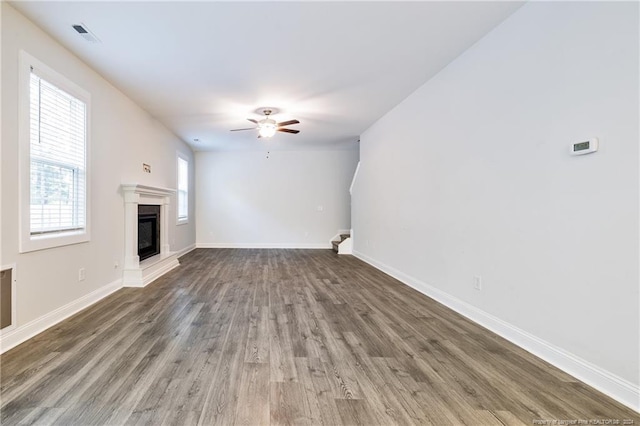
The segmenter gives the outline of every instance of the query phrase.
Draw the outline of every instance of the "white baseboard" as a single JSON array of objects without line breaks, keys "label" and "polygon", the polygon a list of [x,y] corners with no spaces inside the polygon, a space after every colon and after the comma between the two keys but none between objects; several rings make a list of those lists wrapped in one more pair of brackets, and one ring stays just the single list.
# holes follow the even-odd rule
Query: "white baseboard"
[{"label": "white baseboard", "polygon": [[196,249],[196,245],[195,243],[175,252],[177,257],[178,258],[179,258]]},{"label": "white baseboard", "polygon": [[603,393],[632,409],[640,412],[640,387],[622,378],[525,331],[445,292],[357,251],[353,251],[354,256],[442,304],[504,338]]},{"label": "white baseboard", "polygon": [[259,249],[329,249],[333,247],[330,242],[326,243],[196,243],[196,248],[236,248]]},{"label": "white baseboard", "polygon": [[118,279],[82,297],[40,317],[5,333],[0,336],[0,354],[7,351],[29,339],[93,304],[122,288],[122,280]]}]

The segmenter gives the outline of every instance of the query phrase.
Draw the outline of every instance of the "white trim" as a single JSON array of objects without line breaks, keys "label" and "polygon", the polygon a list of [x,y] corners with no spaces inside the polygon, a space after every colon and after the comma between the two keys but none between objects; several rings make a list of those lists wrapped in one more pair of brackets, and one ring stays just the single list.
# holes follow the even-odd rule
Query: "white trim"
[{"label": "white trim", "polygon": [[123,287],[122,286],[122,281],[118,279],[80,298],[23,325],[18,327],[10,332],[4,333],[0,336],[0,353],[3,353],[20,344],[40,333],[99,301]]},{"label": "white trim", "polygon": [[16,304],[17,299],[16,295],[17,287],[16,285],[17,281],[17,271],[16,262],[11,264],[5,265],[0,266],[0,271],[11,270],[11,311],[11,325],[4,328],[0,330],[0,337],[9,333],[13,330],[17,328],[17,302]]},{"label": "white trim", "polygon": [[196,245],[195,243],[175,252],[177,258],[179,258],[196,249]]},{"label": "white trim", "polygon": [[196,248],[226,248],[261,249],[331,249],[332,247],[331,243],[196,243]]},{"label": "white trim", "polygon": [[442,304],[542,359],[630,408],[640,412],[640,387],[618,376],[525,331],[445,292],[385,264],[354,250],[353,255],[363,261]]},{"label": "white trim", "polygon": [[[2,189],[2,174],[0,171],[0,241],[3,241],[2,236],[2,206],[3,202]],[[2,140],[2,102],[0,102],[0,147],[3,147]],[[0,82],[2,81],[2,56],[0,53]],[[0,266],[3,260],[2,253],[2,244],[0,243]],[[2,160],[2,149],[0,149],[0,170],[3,163]],[[0,24],[2,21],[2,4],[0,4]],[[0,84],[0,100],[3,99],[2,94],[2,88]],[[0,30],[0,46],[2,46],[2,35]]]},{"label": "white trim", "polygon": [[148,196],[156,198],[172,196],[176,191],[176,190],[169,188],[156,187],[152,186],[144,185],[136,183],[130,183],[126,184],[124,183],[120,185],[124,193],[129,193],[138,194],[142,196]]},{"label": "white trim", "polygon": [[[19,195],[19,252],[23,253],[81,243],[90,242],[91,218],[91,94],[69,79],[52,69],[23,50],[20,50],[19,55],[18,97],[19,151],[19,177],[18,181]],[[30,106],[29,87],[31,67],[38,71],[38,75],[77,98],[85,103],[85,130],[86,134],[85,145],[85,226],[81,231],[56,233],[44,236],[32,236],[30,231]]]},{"label": "white trim", "polygon": [[353,240],[349,237],[339,243],[338,248],[338,254],[341,255],[349,255],[353,254]]}]

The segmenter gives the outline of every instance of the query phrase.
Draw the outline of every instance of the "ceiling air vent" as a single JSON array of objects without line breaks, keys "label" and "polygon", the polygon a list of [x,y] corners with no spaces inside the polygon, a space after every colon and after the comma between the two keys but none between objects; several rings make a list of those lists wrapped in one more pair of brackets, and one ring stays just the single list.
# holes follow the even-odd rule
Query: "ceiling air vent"
[{"label": "ceiling air vent", "polygon": [[91,32],[90,32],[84,24],[74,24],[76,25],[72,25],[72,26],[77,33],[81,35],[84,39],[92,43],[97,43],[101,41]]}]

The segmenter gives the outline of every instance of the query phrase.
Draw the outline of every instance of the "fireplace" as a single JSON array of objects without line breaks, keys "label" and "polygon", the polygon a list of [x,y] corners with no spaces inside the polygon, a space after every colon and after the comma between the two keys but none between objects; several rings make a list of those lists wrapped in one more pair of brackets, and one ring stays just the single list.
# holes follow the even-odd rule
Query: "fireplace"
[{"label": "fireplace", "polygon": [[170,250],[169,237],[170,200],[175,194],[175,190],[148,186],[134,183],[121,185],[124,202],[124,211],[125,215],[124,228],[125,240],[123,282],[123,287],[143,287],[179,265],[176,253]]},{"label": "fireplace", "polygon": [[146,259],[155,255],[160,254],[160,205],[138,205],[138,254],[140,261]]}]

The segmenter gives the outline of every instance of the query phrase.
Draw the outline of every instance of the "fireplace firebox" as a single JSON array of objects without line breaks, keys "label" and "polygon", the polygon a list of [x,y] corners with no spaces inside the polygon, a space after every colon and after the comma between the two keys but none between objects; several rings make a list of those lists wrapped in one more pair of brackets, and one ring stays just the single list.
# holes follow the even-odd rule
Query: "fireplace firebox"
[{"label": "fireplace firebox", "polygon": [[160,205],[138,205],[138,255],[140,261],[151,257],[160,254],[161,249],[160,242]]}]

